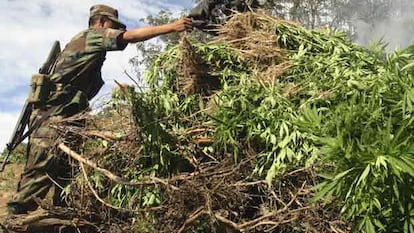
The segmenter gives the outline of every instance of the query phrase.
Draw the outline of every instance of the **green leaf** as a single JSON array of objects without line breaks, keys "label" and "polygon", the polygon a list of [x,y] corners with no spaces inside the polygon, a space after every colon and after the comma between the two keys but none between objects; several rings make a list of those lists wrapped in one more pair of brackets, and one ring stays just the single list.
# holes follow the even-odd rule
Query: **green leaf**
[{"label": "green leaf", "polygon": [[347,170],[338,174],[334,177],[334,180],[339,180],[341,179],[350,173],[350,172],[355,170],[355,168],[351,168]]},{"label": "green leaf", "polygon": [[358,187],[361,183],[365,184],[366,183],[366,179],[370,172],[370,165],[367,165],[366,167],[359,178],[357,183],[356,186]]},{"label": "green leaf", "polygon": [[278,145],[278,147],[283,148],[285,148],[290,141],[290,138],[288,134]]},{"label": "green leaf", "polygon": [[278,164],[277,164],[276,160],[274,160],[272,165],[268,171],[265,179],[269,187],[273,186],[272,185],[272,182],[277,173],[278,168]]},{"label": "green leaf", "polygon": [[400,158],[390,157],[388,159],[390,162],[390,164],[393,168],[394,173],[400,178],[402,178],[400,174],[401,173],[407,173],[411,176],[414,177],[414,160],[409,158],[405,156],[401,156]]},{"label": "green leaf", "polygon": [[376,233],[375,227],[372,222],[370,218],[368,217],[367,216],[365,223],[365,229],[366,233]]},{"label": "green leaf", "polygon": [[313,202],[315,202],[321,200],[322,198],[326,198],[325,200],[327,201],[334,191],[337,184],[337,182],[336,181],[330,182],[325,181],[314,187],[314,189],[319,190],[311,200]]},{"label": "green leaf", "polygon": [[402,71],[404,71],[412,67],[414,67],[414,62],[412,62],[406,65],[402,68]]},{"label": "green leaf", "polygon": [[375,163],[376,169],[381,169],[381,167],[382,167],[387,170],[387,164],[385,156],[378,156]]},{"label": "green leaf", "polygon": [[375,207],[380,211],[382,210],[382,207],[380,202],[377,198],[373,198],[372,200]]},{"label": "green leaf", "polygon": [[270,141],[272,145],[276,145],[277,143],[277,139],[275,135],[271,134],[270,137]]},{"label": "green leaf", "polygon": [[375,226],[383,231],[385,231],[386,227],[383,225],[379,219],[373,219],[373,222]]},{"label": "green leaf", "polygon": [[404,172],[408,173],[410,176],[414,177],[414,158],[410,158],[409,156],[402,155],[404,156],[401,156],[400,158],[402,161],[403,164],[404,162],[406,166]]}]

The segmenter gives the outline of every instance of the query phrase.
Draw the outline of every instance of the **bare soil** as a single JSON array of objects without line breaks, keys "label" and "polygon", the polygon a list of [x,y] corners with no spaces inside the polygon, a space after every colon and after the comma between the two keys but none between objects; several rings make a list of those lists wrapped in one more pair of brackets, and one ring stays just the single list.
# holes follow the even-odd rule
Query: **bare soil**
[{"label": "bare soil", "polygon": [[5,170],[1,173],[0,174],[0,223],[2,223],[7,215],[7,209],[6,204],[10,199],[16,190],[17,184],[19,180],[20,175],[24,168],[24,164],[22,163],[20,164],[10,164],[6,166]]}]

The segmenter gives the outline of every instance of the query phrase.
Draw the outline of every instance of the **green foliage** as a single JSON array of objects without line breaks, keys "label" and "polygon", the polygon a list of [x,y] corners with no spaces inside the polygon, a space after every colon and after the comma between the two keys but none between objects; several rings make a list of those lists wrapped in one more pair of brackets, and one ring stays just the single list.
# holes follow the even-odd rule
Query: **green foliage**
[{"label": "green foliage", "polygon": [[[413,197],[411,187],[414,172],[413,115],[413,83],[411,74],[413,53],[411,48],[386,57],[381,44],[369,50],[353,44],[344,34],[333,31],[309,31],[299,27],[286,24],[282,24],[275,27],[279,42],[282,46],[290,51],[289,61],[293,66],[275,85],[266,85],[255,79],[252,72],[231,49],[214,45],[195,45],[209,63],[217,65],[218,69],[211,68],[221,75],[222,90],[215,98],[217,109],[206,124],[215,127],[213,152],[232,153],[236,162],[246,148],[253,148],[258,152],[255,172],[266,177],[269,184],[281,173],[290,168],[311,165],[315,160],[324,162],[325,180],[316,188],[320,191],[315,199],[334,197],[337,204],[342,207],[343,217],[359,222],[355,230],[369,232],[412,232],[413,224]],[[156,76],[162,78],[161,89],[172,88],[177,75],[172,70],[164,69],[160,74],[158,67],[173,67],[168,61],[175,63],[178,52],[173,49],[167,52],[169,60],[162,56],[151,73],[153,84]],[[293,84],[300,90],[297,94],[289,97],[283,94],[284,88]]]},{"label": "green foliage", "polygon": [[[8,162],[11,163],[24,163],[26,159],[26,152],[27,144],[23,142],[19,144],[11,154],[9,157]],[[0,157],[2,163],[3,161],[3,160],[8,153],[8,149],[4,149]]]},{"label": "green foliage", "polygon": [[408,65],[412,61],[405,59],[412,56],[412,49],[408,48],[388,57],[384,63],[380,73],[373,82],[363,80],[364,90],[353,94],[347,102],[341,103],[331,110],[334,131],[321,138],[321,154],[336,167],[329,174],[330,178],[321,184],[319,197],[334,196],[343,202],[342,211],[345,217],[352,219],[361,218],[356,230],[362,229],[366,232],[412,232],[414,224],[412,204],[414,203],[413,191],[410,185],[413,181],[414,176],[414,143],[412,133],[414,123],[412,104],[413,83],[411,73],[407,72],[400,68]]},{"label": "green foliage", "polygon": [[[258,71],[243,58],[237,49],[224,44],[210,43],[206,44],[193,42],[194,48],[208,66],[209,75],[220,78],[221,90],[207,97],[200,94],[184,95],[179,93],[177,66],[182,54],[178,46],[171,47],[164,53],[157,57],[146,72],[145,79],[150,88],[145,92],[130,91],[126,99],[130,102],[137,131],[136,143],[143,146],[142,156],[138,156],[122,172],[130,179],[139,181],[145,175],[167,177],[175,173],[193,169],[188,161],[201,150],[217,157],[230,156],[235,163],[254,152],[256,156],[253,173],[263,177],[271,186],[278,176],[289,170],[315,165],[319,168],[322,182],[315,188],[318,192],[313,200],[324,200],[342,211],[343,218],[356,222],[355,231],[372,232],[413,232],[414,222],[414,199],[412,187],[414,175],[414,147],[413,126],[414,84],[412,75],[414,70],[414,46],[387,56],[384,51],[384,46],[380,43],[369,49],[358,46],[351,42],[344,33],[333,31],[312,31],[287,23],[273,25],[279,46],[287,51],[287,60],[292,67],[274,82],[268,83],[259,78]],[[163,191],[158,187],[142,190],[117,186],[110,191],[116,204],[128,207],[137,196],[145,206],[157,205],[163,201]],[[187,131],[196,128],[210,128],[201,135],[215,140],[210,146],[196,145]]]},{"label": "green foliage", "polygon": [[[154,59],[162,52],[164,48],[164,44],[167,45],[177,43],[179,37],[179,33],[171,33],[169,34],[161,35],[159,38],[163,43],[156,42],[152,41],[146,41],[140,42],[136,44],[137,49],[140,53],[140,54],[130,59],[130,63],[135,69],[138,74],[140,74],[142,69],[146,69],[147,67],[151,66]],[[172,17],[172,13],[169,11],[162,10],[155,16],[151,15],[144,18],[140,19],[141,22],[146,24],[150,26],[157,26],[169,23],[176,19]]]}]

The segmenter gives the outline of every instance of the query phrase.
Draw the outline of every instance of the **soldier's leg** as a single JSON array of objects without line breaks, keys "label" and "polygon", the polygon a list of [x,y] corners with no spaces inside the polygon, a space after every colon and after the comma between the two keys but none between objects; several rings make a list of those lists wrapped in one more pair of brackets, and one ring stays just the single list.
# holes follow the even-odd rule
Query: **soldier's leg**
[{"label": "soldier's leg", "polygon": [[[71,181],[73,177],[72,172],[73,174],[71,163],[70,156],[63,152],[59,152],[59,154],[56,158],[53,163],[55,168],[59,168],[51,170],[52,176],[54,180],[54,191],[53,204],[57,206],[64,206],[65,204],[62,198],[62,188],[65,188]],[[79,153],[79,147],[82,143],[82,139],[79,135],[68,132],[64,137],[65,139],[65,143],[73,150]],[[85,120],[79,120],[72,122],[68,122],[64,123],[68,126],[71,126],[81,128],[85,128]]]},{"label": "soldier's leg", "polygon": [[10,214],[20,214],[35,210],[38,206],[34,198],[44,199],[53,183],[50,178],[49,171],[51,165],[54,157],[51,153],[51,144],[56,137],[56,131],[49,126],[51,121],[47,120],[43,125],[33,132],[29,140],[27,162],[23,173],[22,173],[16,193],[8,204],[8,207]]},{"label": "soldier's leg", "polygon": [[51,169],[50,172],[51,179],[53,179],[54,188],[53,199],[53,205],[58,206],[65,206],[66,204],[63,199],[62,192],[64,187],[65,188],[70,182],[72,177],[71,172],[71,167],[69,161],[69,159],[67,155],[63,153],[61,153],[54,159],[53,163],[54,169]]},{"label": "soldier's leg", "polygon": [[43,199],[48,192],[52,184],[47,173],[47,168],[52,160],[53,156],[48,153],[48,147],[43,144],[48,141],[37,138],[31,138],[29,144],[29,156],[28,156],[25,168],[21,176],[16,193],[8,204],[10,214],[20,214],[35,210],[38,206],[34,199],[35,198]]}]

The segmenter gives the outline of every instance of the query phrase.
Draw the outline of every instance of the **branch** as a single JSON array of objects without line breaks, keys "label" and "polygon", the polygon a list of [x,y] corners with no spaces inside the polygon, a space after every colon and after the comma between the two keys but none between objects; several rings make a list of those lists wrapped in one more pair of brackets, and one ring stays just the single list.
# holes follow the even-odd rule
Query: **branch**
[{"label": "branch", "polygon": [[232,227],[237,230],[240,230],[239,225],[236,223],[218,214],[213,215],[217,218],[216,219],[223,223],[224,223]]},{"label": "branch", "polygon": [[177,232],[178,233],[182,233],[186,228],[189,225],[193,222],[195,221],[201,216],[205,214],[207,214],[207,212],[202,210],[205,207],[199,207],[198,209],[194,211],[184,223],[181,227]]},{"label": "branch", "polygon": [[108,203],[103,200],[96,191],[93,187],[87,175],[86,170],[83,163],[79,162],[83,175],[84,179],[85,179],[90,190],[97,200],[105,206],[116,210],[122,212],[134,212],[151,211],[158,210],[162,209],[162,207],[148,208],[137,210],[128,209],[115,206]]},{"label": "branch", "polygon": [[109,131],[102,131],[94,130],[90,130],[83,133],[84,135],[92,137],[96,137],[104,139],[110,141],[114,141],[122,139],[122,137],[120,137],[113,133]]},{"label": "branch", "polygon": [[[262,221],[276,216],[288,210],[288,209],[295,201],[300,192],[301,192],[306,184],[306,180],[302,185],[302,186],[298,191],[293,197],[288,204],[281,209],[275,212],[269,213],[267,214],[247,222],[239,224],[233,222],[219,215],[220,214],[215,214],[215,217],[220,221],[226,224],[231,226],[235,229],[240,230],[248,229],[265,223],[261,223]],[[276,225],[280,223],[278,223],[267,221],[267,223],[271,223],[271,225]],[[306,208],[300,208],[302,209],[300,210],[304,209]]]},{"label": "branch", "polygon": [[131,182],[127,181],[120,177],[115,175],[111,172],[103,168],[101,168],[94,162],[90,160],[84,158],[79,154],[72,150],[63,143],[60,143],[58,147],[64,152],[79,162],[87,165],[98,171],[104,175],[109,179],[115,182],[116,183],[129,186],[135,186],[148,185],[152,184],[161,183],[172,189],[176,191],[180,189],[179,188],[175,186],[170,184],[166,181],[155,177],[148,177],[146,178],[150,180],[149,181],[137,182]]},{"label": "branch", "polygon": [[241,187],[248,186],[263,185],[267,185],[267,182],[263,180],[258,180],[260,181],[248,182],[244,183],[240,182],[230,185],[233,187]]}]

